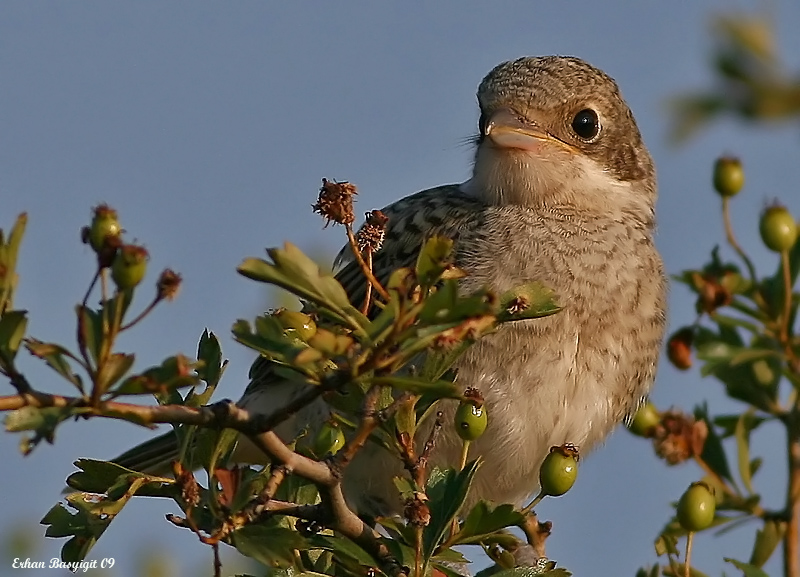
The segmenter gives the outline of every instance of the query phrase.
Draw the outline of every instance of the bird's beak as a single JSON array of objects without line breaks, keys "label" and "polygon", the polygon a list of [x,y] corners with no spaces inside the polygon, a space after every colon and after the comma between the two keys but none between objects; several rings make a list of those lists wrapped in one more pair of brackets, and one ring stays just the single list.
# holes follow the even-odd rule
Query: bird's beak
[{"label": "bird's beak", "polygon": [[498,147],[538,152],[542,152],[542,147],[548,144],[555,144],[572,149],[566,143],[556,138],[533,122],[522,120],[518,114],[509,108],[500,108],[492,113],[485,125],[484,133]]}]

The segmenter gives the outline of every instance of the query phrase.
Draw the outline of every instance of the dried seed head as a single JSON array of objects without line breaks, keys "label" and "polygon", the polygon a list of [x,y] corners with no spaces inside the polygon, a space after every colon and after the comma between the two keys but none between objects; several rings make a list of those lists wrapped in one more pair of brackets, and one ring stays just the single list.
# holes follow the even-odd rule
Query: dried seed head
[{"label": "dried seed head", "polygon": [[670,465],[676,465],[702,453],[705,441],[708,435],[708,429],[705,421],[697,421],[691,416],[676,410],[666,411],[662,416],[660,424],[656,426],[653,436],[653,443],[656,454],[663,459]]},{"label": "dried seed head", "polygon": [[405,504],[404,515],[410,524],[422,527],[426,526],[430,523],[431,517],[430,507],[417,495],[415,497],[407,500]]},{"label": "dried seed head", "polygon": [[178,295],[182,280],[181,275],[170,269],[165,269],[161,274],[157,282],[157,289],[158,299],[161,300],[165,299],[171,301]]},{"label": "dried seed head", "polygon": [[387,223],[389,219],[379,209],[366,213],[366,221],[356,234],[356,238],[358,247],[361,252],[377,252],[382,247],[385,236]]},{"label": "dried seed head", "polygon": [[317,203],[312,205],[313,211],[322,215],[326,220],[325,227],[332,221],[339,224],[348,225],[352,223],[355,219],[353,209],[353,195],[357,194],[356,186],[348,182],[342,182],[340,183],[323,179],[318,198]]},{"label": "dried seed head", "polygon": [[523,296],[516,296],[509,304],[507,307],[507,312],[513,315],[518,314],[525,311],[530,305],[528,299]]}]

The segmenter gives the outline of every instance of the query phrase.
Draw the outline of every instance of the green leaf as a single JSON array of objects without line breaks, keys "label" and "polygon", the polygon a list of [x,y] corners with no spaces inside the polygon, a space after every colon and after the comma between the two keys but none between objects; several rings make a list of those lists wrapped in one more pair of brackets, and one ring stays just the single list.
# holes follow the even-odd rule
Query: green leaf
[{"label": "green leaf", "polygon": [[769,559],[777,547],[781,542],[785,533],[786,527],[785,522],[769,519],[764,522],[763,528],[757,531],[752,553],[749,562],[750,565],[757,567],[762,567]]},{"label": "green leaf", "polygon": [[734,482],[722,443],[713,426],[709,419],[707,406],[704,404],[695,407],[694,414],[697,420],[705,420],[708,428],[708,435],[706,439],[701,457],[717,475],[733,483]]},{"label": "green leaf", "polygon": [[165,359],[160,366],[151,367],[140,374],[132,376],[124,380],[121,384],[111,391],[114,396],[127,395],[150,394],[165,395],[178,388],[197,385],[199,381],[195,371],[199,364],[192,361],[183,355],[175,355]]},{"label": "green leaf", "polygon": [[[207,383],[207,392],[210,386],[212,393],[220,379],[225,366],[222,360],[222,353],[219,340],[213,332],[209,332],[206,328],[203,333],[198,344],[197,359],[203,363],[198,369],[198,377]],[[207,399],[200,402],[204,405]]]},{"label": "green leaf", "polygon": [[16,355],[26,331],[27,325],[27,311],[21,310],[15,310],[13,311],[6,311],[0,314],[0,358],[8,362],[12,361]]},{"label": "green leaf", "polygon": [[561,310],[554,291],[543,284],[538,282],[532,282],[507,292],[500,297],[499,304],[498,322],[504,322],[545,317],[556,313]]},{"label": "green leaf", "polygon": [[391,387],[398,390],[408,391],[419,394],[426,393],[431,393],[440,398],[452,398],[459,399],[463,398],[463,391],[460,387],[449,381],[439,381],[431,382],[421,379],[411,377],[391,376],[384,377],[374,377],[371,381],[372,383]]},{"label": "green leaf", "polygon": [[241,553],[256,560],[269,567],[290,567],[294,561],[293,550],[307,547],[305,540],[297,531],[272,523],[267,524],[248,524],[231,534],[230,539],[232,545]]},{"label": "green leaf", "polygon": [[336,559],[349,567],[356,568],[363,566],[372,567],[377,565],[377,561],[368,553],[354,542],[344,538],[320,534],[316,534],[309,537],[309,544],[312,548],[316,548],[331,551]]},{"label": "green leaf", "polygon": [[749,493],[753,493],[752,483],[750,473],[750,454],[749,449],[750,433],[750,429],[747,424],[749,418],[753,416],[754,410],[751,408],[740,416],[735,429],[735,435],[737,446],[737,457],[739,473],[744,486]]},{"label": "green leaf", "polygon": [[67,380],[76,386],[81,393],[84,393],[83,383],[78,375],[74,373],[68,360],[71,356],[70,352],[65,348],[59,345],[52,343],[45,343],[29,337],[25,342],[25,346],[31,354],[44,360],[46,364]]},{"label": "green leaf", "polygon": [[430,287],[434,285],[438,282],[448,265],[448,260],[452,252],[453,242],[451,239],[441,236],[432,236],[425,243],[421,249],[418,257],[415,269],[417,281],[423,287]]},{"label": "green leaf", "polygon": [[425,560],[429,559],[441,542],[455,517],[463,505],[476,472],[479,466],[479,460],[474,460],[467,464],[463,470],[459,471],[452,469],[442,470],[435,467],[430,473],[426,488],[430,508],[431,520],[428,526],[424,528],[423,539],[423,549]]},{"label": "green leaf", "polygon": [[524,516],[511,505],[505,504],[494,507],[485,501],[481,501],[472,508],[456,536],[455,544],[479,543],[483,541],[487,535],[504,528],[518,525],[524,521]]},{"label": "green leaf", "polygon": [[76,313],[78,317],[78,335],[79,343],[86,349],[96,364],[100,356],[100,351],[104,338],[102,317],[100,313],[82,305],[76,305]]},{"label": "green leaf", "polygon": [[320,313],[330,316],[353,329],[360,336],[366,335],[363,329],[369,325],[369,319],[350,304],[345,290],[332,274],[321,272],[317,264],[291,243],[286,243],[282,249],[269,249],[267,252],[273,263],[262,259],[252,258],[245,259],[237,269],[239,273],[248,278],[283,288],[304,300],[312,302],[320,308]]},{"label": "green leaf", "polygon": [[743,572],[744,577],[769,577],[769,575],[759,568],[753,565],[741,562],[734,559],[729,558],[725,557],[724,560],[725,561],[732,564]]},{"label": "green leaf", "polygon": [[569,577],[573,574],[565,568],[557,568],[546,570],[542,570],[535,567],[518,567],[516,568],[492,573],[492,577]]},{"label": "green leaf", "polygon": [[21,213],[17,218],[13,226],[6,242],[2,231],[0,229],[0,312],[5,311],[12,308],[13,302],[13,294],[16,287],[17,279],[16,266],[19,248],[27,223],[27,213]]},{"label": "green leaf", "polygon": [[8,414],[5,419],[5,427],[8,432],[35,431],[35,437],[23,445],[23,453],[28,454],[43,439],[52,445],[56,428],[59,424],[73,415],[83,413],[81,409],[69,406],[65,407],[49,407],[39,408],[31,406],[25,406]]},{"label": "green leaf", "polygon": [[129,500],[145,482],[142,477],[133,480],[128,490],[115,499],[104,498],[93,494],[80,492],[71,494],[66,497],[67,504],[75,513],[67,509],[60,503],[54,506],[40,522],[48,526],[45,535],[49,537],[72,537],[62,548],[61,557],[64,562],[79,562],[83,560],[109,525]]},{"label": "green leaf", "polygon": [[97,386],[104,392],[120,380],[131,368],[135,360],[135,356],[131,354],[115,353],[110,354],[99,368],[97,379]]}]

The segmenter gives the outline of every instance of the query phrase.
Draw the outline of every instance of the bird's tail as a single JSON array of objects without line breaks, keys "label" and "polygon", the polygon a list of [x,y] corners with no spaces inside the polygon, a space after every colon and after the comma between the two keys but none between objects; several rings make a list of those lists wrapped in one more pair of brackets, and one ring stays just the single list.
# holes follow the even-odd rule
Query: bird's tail
[{"label": "bird's tail", "polygon": [[126,468],[152,475],[164,476],[171,473],[171,463],[179,458],[179,449],[177,435],[171,431],[147,441],[125,452],[112,460],[114,462]]}]

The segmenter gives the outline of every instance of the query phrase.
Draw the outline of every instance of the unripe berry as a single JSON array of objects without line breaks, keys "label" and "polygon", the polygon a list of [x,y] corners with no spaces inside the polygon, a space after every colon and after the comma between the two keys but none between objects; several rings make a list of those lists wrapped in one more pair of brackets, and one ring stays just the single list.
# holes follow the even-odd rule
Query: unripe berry
[{"label": "unripe berry", "polygon": [[702,482],[698,482],[691,485],[680,498],[677,508],[677,517],[680,524],[686,531],[699,531],[708,528],[714,520],[716,504],[715,498],[713,493],[709,486]]},{"label": "unripe berry", "polygon": [[484,432],[487,427],[488,421],[485,405],[477,406],[473,400],[465,400],[460,402],[455,414],[454,423],[458,435],[465,441],[473,441],[480,437]]},{"label": "unripe berry", "polygon": [[557,496],[562,495],[571,489],[577,477],[578,469],[578,450],[572,445],[567,444],[560,447],[552,447],[540,468],[540,483],[542,495]]},{"label": "unripe berry", "polygon": [[655,406],[651,402],[647,401],[639,407],[630,424],[629,429],[633,434],[643,437],[651,437],[654,429],[661,421],[659,413]]},{"label": "unripe berry", "polygon": [[319,457],[322,457],[335,454],[345,445],[345,437],[343,432],[337,423],[328,421],[322,425],[315,438],[313,448],[314,453]]},{"label": "unripe berry", "polygon": [[122,231],[118,218],[117,212],[106,204],[102,204],[94,208],[94,212],[92,221],[87,233],[84,236],[84,241],[88,240],[95,252],[99,253],[111,243],[119,237]]},{"label": "unripe berry", "polygon": [[723,197],[731,197],[737,194],[744,184],[744,174],[741,162],[738,158],[732,157],[721,157],[715,162],[713,174],[713,184],[716,191]]},{"label": "unripe berry", "polygon": [[144,247],[133,245],[123,245],[119,250],[114,258],[111,268],[111,276],[120,291],[133,288],[138,285],[145,276],[149,255],[147,251]]},{"label": "unripe berry", "polygon": [[760,233],[763,241],[768,248],[776,252],[782,252],[791,248],[797,240],[798,235],[797,224],[792,216],[786,208],[782,206],[777,205],[769,207],[765,210],[761,217],[760,224]]}]

